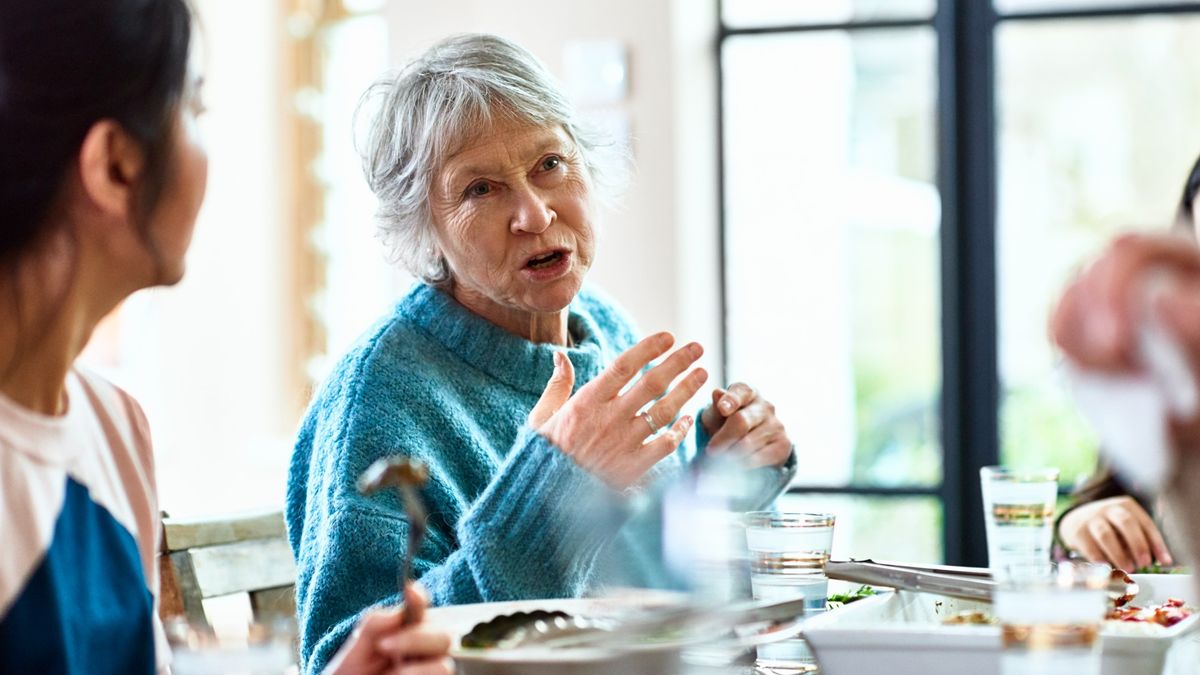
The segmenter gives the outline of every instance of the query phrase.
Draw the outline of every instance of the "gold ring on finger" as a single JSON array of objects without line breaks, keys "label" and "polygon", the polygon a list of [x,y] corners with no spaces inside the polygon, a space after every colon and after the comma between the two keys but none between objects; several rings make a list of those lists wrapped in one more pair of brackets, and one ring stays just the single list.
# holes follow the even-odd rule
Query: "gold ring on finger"
[{"label": "gold ring on finger", "polygon": [[650,430],[650,435],[656,434],[659,430],[659,426],[655,422],[649,411],[639,413],[640,417],[645,420]]}]

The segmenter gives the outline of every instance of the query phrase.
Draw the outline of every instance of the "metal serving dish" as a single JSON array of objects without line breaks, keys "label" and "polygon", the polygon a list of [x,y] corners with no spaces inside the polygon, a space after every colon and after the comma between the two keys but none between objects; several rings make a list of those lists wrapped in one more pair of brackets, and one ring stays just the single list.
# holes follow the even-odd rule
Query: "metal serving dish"
[{"label": "metal serving dish", "polygon": [[[703,645],[708,652],[715,646],[727,646],[735,652],[757,645],[794,637],[799,631],[802,619],[794,614],[802,611],[803,599],[766,608],[760,604],[744,614],[740,604],[707,610],[682,610],[693,617],[690,629],[668,630],[664,635],[640,640],[629,635],[620,627],[613,631],[614,640],[599,639],[594,646],[549,647],[538,644],[501,648],[470,649],[457,646],[451,652],[462,675],[590,675],[611,674],[632,675],[670,675],[681,672],[683,649]],[[572,616],[597,620],[610,619],[618,626],[633,627],[643,623],[649,611],[670,615],[684,608],[688,597],[679,594],[640,590],[635,593],[598,599],[541,600],[439,607],[429,611],[429,621],[449,631],[455,638],[455,645],[461,645],[461,637],[477,625],[499,616],[539,610],[564,612]],[[742,629],[731,632],[726,623],[732,609],[741,617]],[[779,611],[787,611],[788,617],[764,630],[763,613],[772,614],[771,619],[781,619]],[[745,615],[758,616],[754,622],[744,623]]]}]

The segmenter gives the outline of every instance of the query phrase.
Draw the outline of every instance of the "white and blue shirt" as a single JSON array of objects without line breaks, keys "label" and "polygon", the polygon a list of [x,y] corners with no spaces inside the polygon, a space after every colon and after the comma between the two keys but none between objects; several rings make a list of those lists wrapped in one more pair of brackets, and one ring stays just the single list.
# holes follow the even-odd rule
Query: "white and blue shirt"
[{"label": "white and blue shirt", "polygon": [[164,672],[170,659],[156,611],[158,583],[156,558],[159,524],[148,426],[141,410],[129,395],[96,375],[74,370],[67,380],[68,412],[62,416],[38,415],[0,394],[0,673],[76,674],[132,674]]}]

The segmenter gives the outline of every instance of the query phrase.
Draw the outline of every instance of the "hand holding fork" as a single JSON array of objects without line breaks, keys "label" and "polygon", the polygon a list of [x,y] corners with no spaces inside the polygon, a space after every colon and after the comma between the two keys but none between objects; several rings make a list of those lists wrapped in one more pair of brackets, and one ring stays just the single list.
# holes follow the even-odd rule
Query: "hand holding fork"
[{"label": "hand holding fork", "polygon": [[[396,487],[408,516],[409,526],[407,548],[400,570],[399,579],[400,597],[404,598],[410,575],[412,559],[422,542],[426,529],[426,512],[422,504],[418,490],[428,481],[428,468],[422,461],[400,456],[380,458],[370,465],[358,478],[357,489],[361,494],[370,495],[389,487]],[[402,625],[409,625],[411,613],[405,612]]]}]

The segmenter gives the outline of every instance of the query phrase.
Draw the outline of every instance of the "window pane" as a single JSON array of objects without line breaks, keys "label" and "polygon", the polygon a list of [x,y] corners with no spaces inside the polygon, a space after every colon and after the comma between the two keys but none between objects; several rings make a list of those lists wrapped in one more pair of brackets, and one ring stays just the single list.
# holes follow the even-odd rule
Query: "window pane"
[{"label": "window pane", "polygon": [[934,182],[934,38],[925,28],[849,34],[843,31],[731,38],[724,48],[727,321],[729,378],[753,383],[775,404],[796,442],[801,469],[797,480],[803,484],[937,484],[941,471],[937,417],[940,364],[938,229],[940,206]]},{"label": "window pane", "polygon": [[934,0],[822,0],[818,2],[799,0],[725,0],[722,4],[722,17],[727,26],[737,27],[838,23],[883,19],[921,19],[930,18],[934,11]]},{"label": "window pane", "polygon": [[994,5],[1000,13],[1009,13],[1035,11],[1085,9],[1099,9],[1117,7],[1143,6],[1163,4],[1163,0],[995,0]]},{"label": "window pane", "polygon": [[1015,464],[1046,464],[1060,467],[1063,483],[1070,485],[1093,469],[1096,441],[1065,393],[1055,368],[1056,356],[1046,337],[1046,322],[1053,303],[1073,272],[1119,230],[1132,228],[1165,231],[1171,223],[1186,175],[1200,147],[1200,89],[1191,56],[1200,40],[1200,18],[1158,17],[1152,18],[1002,24],[997,39],[999,136],[998,279],[1000,372],[1005,392],[1001,422],[1003,462]]},{"label": "window pane", "polygon": [[849,495],[810,494],[786,494],[777,502],[779,511],[833,513],[836,517],[831,555],[834,559],[870,558],[923,563],[941,563],[944,558],[941,538],[943,513],[940,501],[933,497],[876,497]]}]

